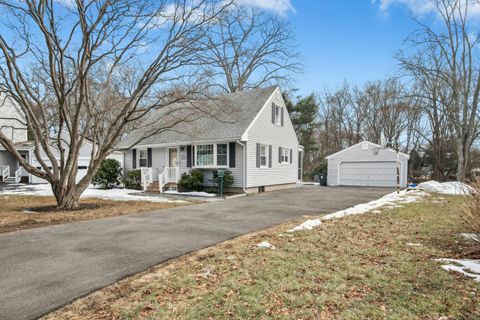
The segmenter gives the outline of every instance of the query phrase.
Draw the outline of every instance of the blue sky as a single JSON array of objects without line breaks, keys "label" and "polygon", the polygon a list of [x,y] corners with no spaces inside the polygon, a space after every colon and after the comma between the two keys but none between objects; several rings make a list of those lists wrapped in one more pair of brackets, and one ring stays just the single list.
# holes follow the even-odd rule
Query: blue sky
[{"label": "blue sky", "polygon": [[360,84],[366,81],[384,78],[394,73],[397,67],[394,56],[398,49],[405,48],[404,40],[417,27],[410,17],[414,8],[403,2],[412,3],[420,1],[405,0],[389,1],[385,0],[380,3],[374,3],[370,0],[294,0],[290,2],[292,8],[285,13],[296,35],[300,51],[304,58],[305,72],[298,76],[294,87],[298,88],[300,94],[308,94],[312,92],[320,92],[325,88],[334,89],[342,85],[345,80],[351,83]]}]

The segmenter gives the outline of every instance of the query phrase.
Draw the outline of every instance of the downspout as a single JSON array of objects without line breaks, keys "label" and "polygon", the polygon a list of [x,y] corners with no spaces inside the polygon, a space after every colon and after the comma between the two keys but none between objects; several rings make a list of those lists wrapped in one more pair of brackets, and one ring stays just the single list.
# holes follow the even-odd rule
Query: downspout
[{"label": "downspout", "polygon": [[244,193],[246,193],[247,178],[246,173],[247,160],[246,153],[246,144],[241,142],[240,140],[237,140],[237,143],[243,147],[243,180],[243,186],[242,188]]}]

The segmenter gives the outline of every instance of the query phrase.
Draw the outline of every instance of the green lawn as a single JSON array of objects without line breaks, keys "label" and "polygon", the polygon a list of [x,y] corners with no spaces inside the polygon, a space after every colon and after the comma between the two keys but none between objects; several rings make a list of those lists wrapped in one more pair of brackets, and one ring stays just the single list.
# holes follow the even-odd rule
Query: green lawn
[{"label": "green lawn", "polygon": [[[445,272],[433,258],[458,257],[467,246],[457,234],[468,230],[459,217],[462,197],[445,197],[442,203],[425,202],[410,204],[402,208],[389,209],[379,213],[354,216],[327,222],[315,230],[288,234],[283,231],[295,224],[285,224],[251,235],[242,237],[156,267],[140,275],[127,279],[82,299],[51,315],[51,318],[78,319],[82,318],[159,319],[173,318],[192,319],[256,318],[299,319],[438,319],[443,316],[453,319],[480,319],[480,284],[459,274]],[[265,240],[276,246],[275,250],[254,248],[255,244]],[[423,246],[410,246],[405,243],[421,243]]]}]

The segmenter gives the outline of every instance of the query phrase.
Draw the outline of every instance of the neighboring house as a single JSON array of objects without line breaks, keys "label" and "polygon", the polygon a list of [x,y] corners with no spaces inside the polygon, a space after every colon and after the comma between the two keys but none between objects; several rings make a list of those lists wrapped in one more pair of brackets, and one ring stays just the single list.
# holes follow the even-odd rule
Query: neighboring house
[{"label": "neighboring house", "polygon": [[[28,139],[25,116],[14,101],[10,98],[2,95],[0,98],[0,128],[1,132],[12,140],[20,154],[27,159],[31,159],[30,148],[25,145]],[[0,180],[12,182],[18,182],[21,180],[28,181],[29,175],[19,165],[17,160],[7,151],[0,144]]]},{"label": "neighboring house", "polygon": [[[208,115],[199,116],[187,124],[181,125],[181,129],[171,130],[150,136],[132,147],[142,130],[133,133],[116,147],[125,152],[125,170],[141,169],[143,187],[153,191],[162,191],[168,188],[175,189],[182,173],[199,168],[204,174],[204,187],[213,186],[213,171],[219,169],[230,170],[235,178],[231,191],[252,193],[292,187],[302,178],[302,151],[279,88],[271,87],[235,93],[214,98],[221,110],[213,111]],[[158,115],[158,126],[161,126],[162,114]]]},{"label": "neighboring house", "polygon": [[[12,99],[2,97],[0,100],[0,129],[11,138],[15,145],[18,152],[32,165],[36,167],[41,168],[40,164],[35,155],[34,150],[35,147],[33,142],[28,140],[27,128],[24,114]],[[46,181],[35,176],[29,173],[19,165],[19,163],[14,156],[0,145],[0,180],[7,182],[15,182],[46,183]],[[88,140],[81,146],[78,162],[78,172],[76,178],[78,182],[86,173],[90,160],[90,156],[92,149],[92,145]],[[108,157],[118,159],[123,166],[123,154],[119,152],[115,152]],[[40,154],[43,161],[49,166],[50,160],[41,150]],[[58,161],[60,157],[58,150],[51,148]],[[68,140],[67,135],[64,140]]]},{"label": "neighboring house", "polygon": [[[357,144],[326,157],[328,161],[328,167],[327,182],[329,186],[360,186],[383,187],[395,187],[397,184],[397,154],[395,150],[388,148],[383,148],[379,145],[366,141]],[[398,155],[398,161],[400,168],[400,187],[406,187],[408,182],[407,177],[409,155],[399,152]]]}]

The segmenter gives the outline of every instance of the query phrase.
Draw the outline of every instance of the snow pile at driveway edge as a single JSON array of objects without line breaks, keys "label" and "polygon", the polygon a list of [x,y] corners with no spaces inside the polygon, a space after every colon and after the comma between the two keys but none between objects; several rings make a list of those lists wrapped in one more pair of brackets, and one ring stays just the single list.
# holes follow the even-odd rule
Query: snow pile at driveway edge
[{"label": "snow pile at driveway edge", "polygon": [[323,216],[321,220],[327,220],[341,218],[346,216],[359,214],[363,214],[370,211],[387,205],[393,207],[400,207],[398,204],[415,202],[427,195],[427,193],[420,191],[412,190],[414,191],[409,191],[403,190],[398,193],[394,192],[386,195],[376,200],[371,201],[367,203],[357,205],[353,207]]},{"label": "snow pile at driveway edge", "polygon": [[366,213],[384,206],[395,207],[401,207],[399,204],[411,203],[419,200],[427,195],[427,193],[419,190],[410,190],[412,191],[403,190],[398,193],[394,192],[386,195],[376,200],[354,206],[347,209],[338,211],[324,216],[320,219],[308,220],[302,224],[286,231],[291,232],[306,230],[311,230],[315,227],[321,224],[321,220],[325,220],[336,219],[351,215],[362,214]]},{"label": "snow pile at driveway edge", "polygon": [[455,181],[451,182],[443,182],[443,183],[433,180],[422,182],[422,183],[418,184],[417,189],[422,190],[427,192],[443,194],[448,195],[463,195],[470,194],[472,188],[466,184],[459,182]]},{"label": "snow pile at driveway edge", "polygon": [[322,223],[320,219],[311,219],[307,220],[300,225],[293,228],[289,230],[286,231],[288,232],[292,232],[304,230],[311,230]]}]

